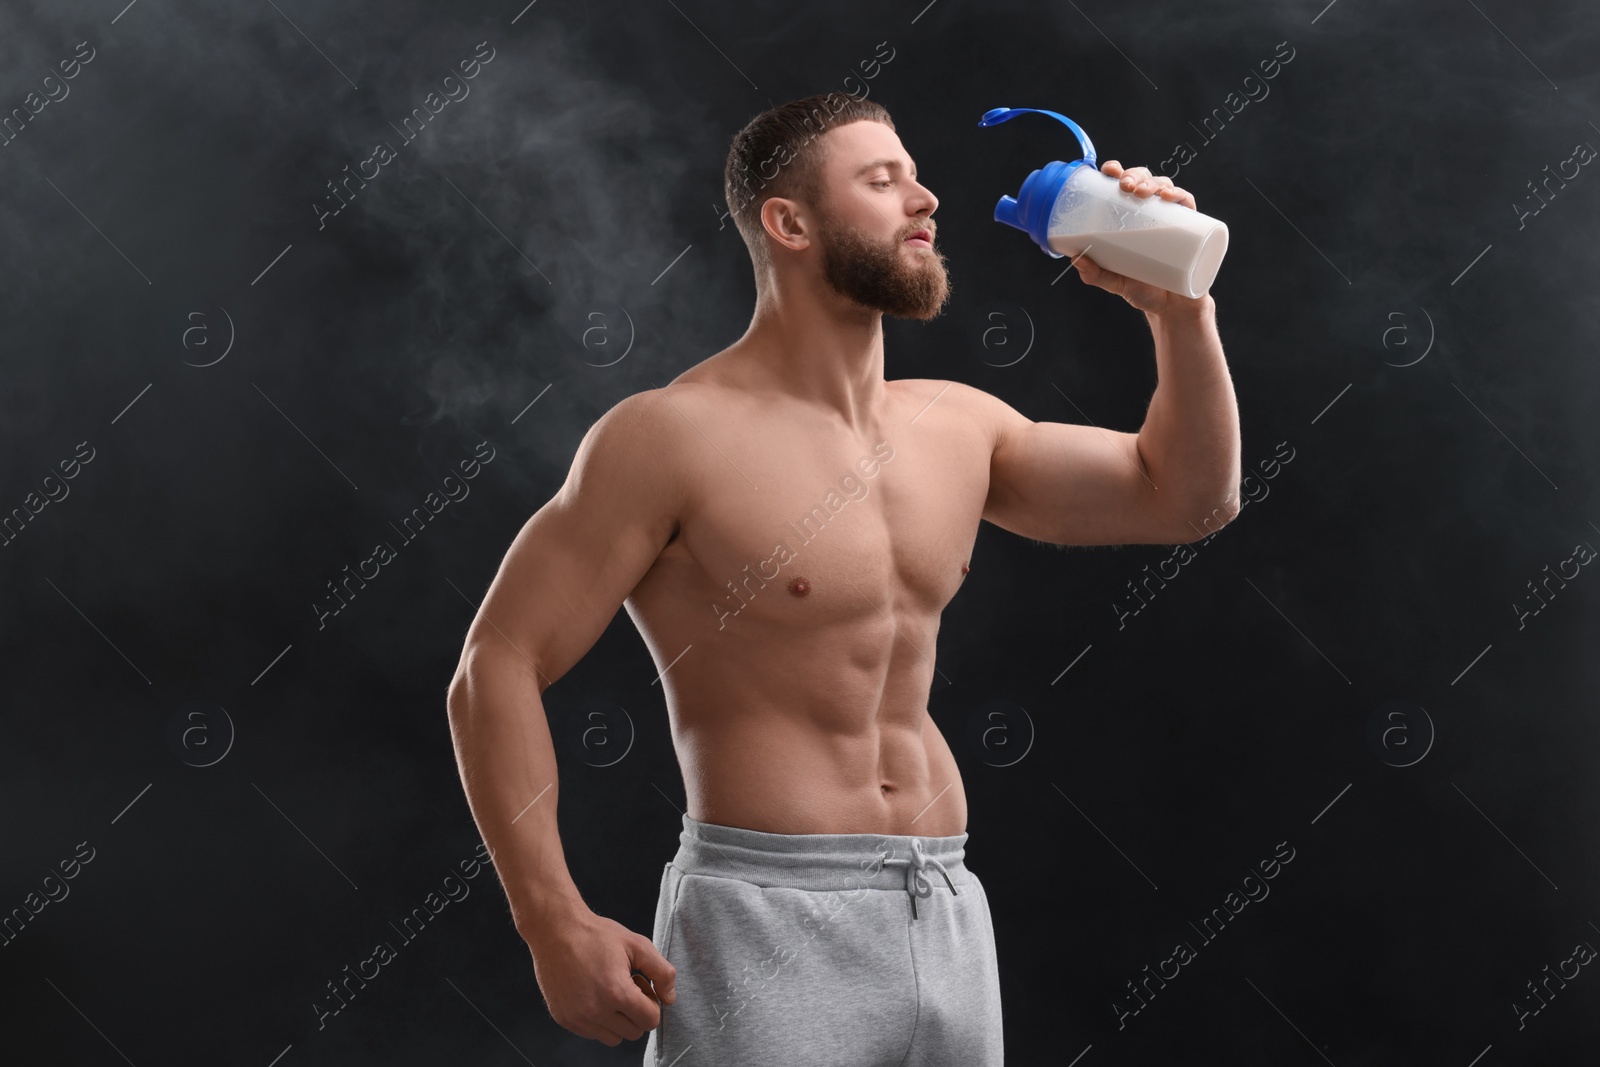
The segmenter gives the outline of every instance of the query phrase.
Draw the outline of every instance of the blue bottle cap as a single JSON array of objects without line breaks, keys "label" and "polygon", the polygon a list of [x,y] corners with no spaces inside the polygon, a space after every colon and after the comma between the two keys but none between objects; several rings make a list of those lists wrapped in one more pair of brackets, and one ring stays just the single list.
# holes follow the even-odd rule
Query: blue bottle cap
[{"label": "blue bottle cap", "polygon": [[1063,186],[1076,168],[1085,165],[1098,169],[1095,149],[1086,132],[1072,120],[1054,111],[1029,108],[995,108],[986,112],[980,120],[980,126],[993,126],[1023,113],[1037,113],[1051,116],[1069,127],[1076,135],[1083,157],[1069,162],[1053,161],[1034,171],[1026,178],[1016,198],[1003,194],[995,206],[994,219],[1025,232],[1048,254],[1057,259],[1063,255],[1050,248],[1048,242],[1048,227],[1052,210]]}]

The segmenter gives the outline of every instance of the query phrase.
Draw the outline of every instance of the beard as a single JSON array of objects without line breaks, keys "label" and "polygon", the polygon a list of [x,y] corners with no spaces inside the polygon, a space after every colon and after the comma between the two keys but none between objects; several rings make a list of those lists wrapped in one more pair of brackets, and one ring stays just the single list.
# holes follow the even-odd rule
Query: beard
[{"label": "beard", "polygon": [[907,254],[903,240],[922,225],[913,225],[890,240],[879,242],[852,225],[828,220],[821,225],[823,278],[834,291],[861,306],[900,318],[927,320],[939,315],[948,300],[950,289],[945,257],[936,247],[926,251],[914,248]]}]

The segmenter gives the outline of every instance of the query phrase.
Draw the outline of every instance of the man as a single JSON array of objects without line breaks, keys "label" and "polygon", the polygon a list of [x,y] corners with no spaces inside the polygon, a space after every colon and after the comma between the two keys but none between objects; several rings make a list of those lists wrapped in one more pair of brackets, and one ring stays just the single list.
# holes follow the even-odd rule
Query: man
[{"label": "man", "polygon": [[[724,177],[729,208],[751,253],[757,288],[755,314],[743,338],[658,388],[626,397],[589,428],[562,488],[517,534],[469,631],[447,702],[463,783],[555,1021],[610,1046],[649,1033],[645,1062],[693,1067],[730,1064],[1001,1064],[999,973],[985,887],[964,864],[967,807],[957,762],[926,709],[940,612],[963,583],[980,519],[1034,540],[1074,545],[1193,542],[1238,513],[1239,447],[1237,410],[1209,295],[1191,300],[1076,260],[1081,277],[1146,312],[1160,379],[1138,434],[1028,419],[997,398],[957,382],[883,378],[883,314],[926,321],[941,311],[950,289],[932,218],[937,205],[880,105],[830,93],[761,113],[733,138]],[[596,641],[623,603],[657,663],[688,798],[678,853],[664,869],[652,939],[590,911],[567,872],[556,823],[557,769],[541,697]],[[1196,206],[1170,179],[1108,161],[1101,168],[1133,193]]]}]

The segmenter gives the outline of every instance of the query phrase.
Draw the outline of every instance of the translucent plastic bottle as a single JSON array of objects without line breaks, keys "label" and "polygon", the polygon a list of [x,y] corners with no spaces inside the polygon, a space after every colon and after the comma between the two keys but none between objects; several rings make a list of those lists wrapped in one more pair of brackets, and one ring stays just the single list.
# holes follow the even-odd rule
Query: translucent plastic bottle
[{"label": "translucent plastic bottle", "polygon": [[1077,136],[1083,158],[1069,162],[1053,161],[1028,175],[1017,197],[1002,195],[995,208],[994,219],[1024,231],[1052,257],[1087,255],[1103,268],[1193,299],[1209,291],[1228,246],[1227,224],[1192,209],[1154,196],[1143,198],[1122,190],[1118,180],[1099,171],[1094,147],[1085,131],[1072,120],[1053,111],[1028,108],[996,108],[984,113],[979,126],[992,126],[1024,113],[1048,114],[1065,124]]}]

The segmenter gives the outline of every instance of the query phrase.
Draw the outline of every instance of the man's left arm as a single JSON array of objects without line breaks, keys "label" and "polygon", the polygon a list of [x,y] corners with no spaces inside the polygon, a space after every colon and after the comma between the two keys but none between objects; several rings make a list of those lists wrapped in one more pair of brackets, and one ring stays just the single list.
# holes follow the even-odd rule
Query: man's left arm
[{"label": "man's left arm", "polygon": [[[1158,382],[1141,428],[1136,434],[1068,423],[1033,422],[986,393],[979,403],[994,416],[994,447],[984,519],[1025,536],[1060,544],[1180,543],[1198,540],[1216,531],[1240,512],[1240,433],[1236,400],[1216,324],[1215,303],[1208,293],[1192,299],[1101,268],[1088,254],[1073,260],[1084,282],[1113,292],[1144,313],[1154,341]],[[1141,197],[1154,196],[1194,209],[1193,195],[1142,167],[1125,170],[1114,160],[1101,165],[1104,173],[1119,179],[1124,190]]]}]

